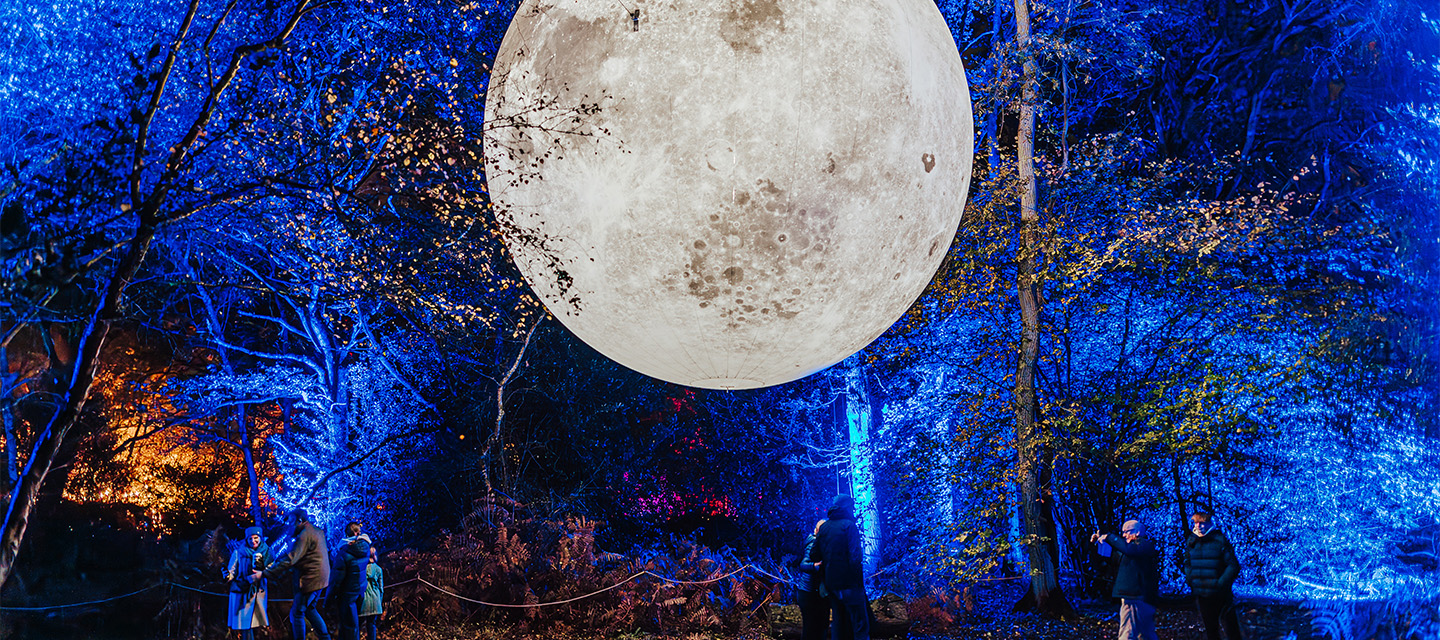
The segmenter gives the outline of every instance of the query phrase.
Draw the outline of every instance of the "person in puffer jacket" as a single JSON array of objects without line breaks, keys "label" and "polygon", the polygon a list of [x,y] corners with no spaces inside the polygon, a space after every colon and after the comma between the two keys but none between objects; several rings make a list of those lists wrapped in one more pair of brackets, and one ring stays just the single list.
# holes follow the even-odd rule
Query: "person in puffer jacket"
[{"label": "person in puffer jacket", "polygon": [[1197,607],[1205,627],[1207,640],[1242,640],[1241,629],[1231,587],[1239,574],[1240,566],[1230,542],[1214,524],[1211,514],[1202,511],[1194,513],[1191,518],[1192,528],[1186,537],[1183,560],[1183,568],[1187,584],[1195,596]]}]

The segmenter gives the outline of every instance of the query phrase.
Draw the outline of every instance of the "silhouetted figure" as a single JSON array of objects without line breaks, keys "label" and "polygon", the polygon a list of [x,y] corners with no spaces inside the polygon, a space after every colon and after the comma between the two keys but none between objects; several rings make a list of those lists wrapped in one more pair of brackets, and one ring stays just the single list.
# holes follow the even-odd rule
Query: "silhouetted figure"
[{"label": "silhouetted figure", "polygon": [[820,519],[816,524],[812,532],[807,538],[798,562],[795,584],[797,604],[801,614],[803,640],[824,640],[829,623],[829,604],[823,584],[822,565],[818,558],[816,541],[818,532],[825,521]]},{"label": "silhouetted figure", "polygon": [[229,584],[227,624],[229,628],[239,631],[241,640],[253,640],[255,628],[269,626],[267,607],[267,591],[268,583],[263,576],[257,579],[252,573],[268,566],[273,559],[269,546],[262,540],[262,530],[258,527],[246,528],[244,537],[230,555],[224,575]]},{"label": "silhouetted figure", "polygon": [[1195,596],[1197,607],[1205,627],[1207,640],[1220,640],[1222,635],[1230,640],[1242,640],[1241,628],[1233,597],[1232,586],[1239,574],[1240,566],[1231,544],[1220,529],[1215,527],[1210,513],[1197,511],[1191,516],[1192,528],[1186,537],[1183,566],[1186,581]]},{"label": "silhouetted figure", "polygon": [[[304,509],[297,508],[291,512],[294,535],[294,539],[289,551],[283,559],[264,570],[263,577],[271,578],[293,569],[296,582],[294,598],[290,612],[292,635],[293,640],[305,640],[307,620],[321,640],[330,640],[330,634],[317,608],[321,592],[329,585],[330,567],[328,550],[324,535],[309,522],[308,515]],[[258,579],[262,574],[258,570],[251,573]]]},{"label": "silhouetted figure", "polygon": [[816,533],[817,560],[822,563],[823,583],[831,608],[831,640],[869,640],[869,622],[868,599],[864,587],[862,542],[854,517],[854,499],[846,494],[835,498],[824,522]]},{"label": "silhouetted figure", "polygon": [[369,560],[370,538],[362,532],[362,524],[352,521],[346,525],[346,533],[332,563],[335,573],[330,592],[340,612],[339,640],[358,640],[360,608],[366,585],[366,573]]}]

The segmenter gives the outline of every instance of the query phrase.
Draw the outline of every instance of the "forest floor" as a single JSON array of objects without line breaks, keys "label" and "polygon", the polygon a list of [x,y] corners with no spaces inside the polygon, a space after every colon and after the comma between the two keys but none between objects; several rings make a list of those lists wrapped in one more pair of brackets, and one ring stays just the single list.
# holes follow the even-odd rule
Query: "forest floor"
[{"label": "forest floor", "polygon": [[[1077,617],[1067,621],[1050,620],[1031,614],[1004,614],[973,624],[958,623],[943,629],[912,629],[906,634],[893,637],[915,640],[1109,640],[1118,636],[1118,605],[1094,602],[1076,603]],[[1242,602],[1241,617],[1247,640],[1318,640],[1311,631],[1308,617],[1294,604]],[[598,640],[593,632],[578,631],[562,634],[551,632],[535,634],[516,633],[508,630],[469,625],[460,627],[416,629],[391,637],[404,640]],[[1194,610],[1179,603],[1159,609],[1156,619],[1158,637],[1164,640],[1203,640],[1205,636],[1200,618]],[[607,640],[791,640],[799,637],[794,629],[790,633],[768,633],[755,631],[732,634],[709,632],[694,632],[673,634],[636,632],[613,635]]]},{"label": "forest floor", "polygon": [[[159,638],[230,638],[222,626],[224,599],[185,592],[164,592],[155,590],[125,601],[37,612],[5,612],[0,615],[0,640],[70,640],[78,637],[93,640],[149,640]],[[1021,594],[1013,583],[1001,583],[976,591],[971,610],[943,627],[935,620],[916,620],[905,632],[874,637],[921,640],[1108,640],[1118,635],[1118,604],[1105,600],[1071,599],[1077,615],[1061,622],[1011,610]],[[584,628],[559,631],[545,624],[542,631],[527,633],[516,628],[490,623],[426,624],[397,610],[388,611],[381,635],[388,640],[799,640],[798,611],[793,607],[771,606],[763,629],[732,633],[704,630],[664,633],[640,631],[606,633]],[[1271,601],[1243,600],[1238,605],[1247,640],[1320,640],[1312,631],[1308,615],[1295,604]],[[1198,615],[1189,603],[1179,599],[1162,603],[1156,615],[1158,637],[1165,640],[1203,640],[1204,632]],[[272,626],[257,634],[263,640],[277,640],[288,636],[287,605],[282,604],[271,610]],[[78,601],[93,593],[94,585],[78,585],[76,594],[52,594],[55,601]]]},{"label": "forest floor", "polygon": [[[1108,640],[1118,635],[1118,607],[1103,603],[1077,603],[1078,618],[1065,621],[1048,620],[1034,615],[1008,614],[969,624],[957,623],[945,629],[912,629],[906,634],[891,637],[912,640]],[[668,634],[639,631],[601,636],[592,631],[521,633],[511,629],[475,624],[385,630],[381,635],[388,640],[776,640],[798,640],[798,629],[781,629],[781,633],[752,631],[738,634],[699,632]],[[1242,603],[1241,619],[1246,629],[1246,640],[1319,640],[1311,632],[1307,617],[1294,605],[1262,603]],[[94,640],[125,640],[161,637],[229,637],[222,635],[158,632],[154,627],[144,630],[120,630],[108,625],[76,625],[73,621],[55,620],[50,623],[32,626],[20,633],[8,633],[0,624],[0,639],[25,638],[29,640],[56,640],[82,637]],[[1158,637],[1164,640],[1203,640],[1204,634],[1198,614],[1194,610],[1178,605],[1159,609],[1157,616]],[[270,640],[286,637],[284,620],[277,620],[278,624],[259,635]]]}]

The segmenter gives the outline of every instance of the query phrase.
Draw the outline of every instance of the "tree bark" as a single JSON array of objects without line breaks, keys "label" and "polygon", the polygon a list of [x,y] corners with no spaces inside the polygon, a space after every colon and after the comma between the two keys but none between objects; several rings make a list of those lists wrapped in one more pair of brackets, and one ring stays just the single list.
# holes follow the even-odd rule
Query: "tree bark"
[{"label": "tree bark", "polygon": [[1049,471],[1044,454],[1043,437],[1037,420],[1038,404],[1035,386],[1041,304],[1036,282],[1038,208],[1034,164],[1035,111],[1038,100],[1036,84],[1037,66],[1029,49],[1031,45],[1028,0],[1015,0],[1016,32],[1023,61],[1022,90],[1017,136],[1017,159],[1021,190],[1019,241],[1017,252],[1017,290],[1021,319],[1020,344],[1013,392],[1016,428],[1017,475],[1020,483],[1022,519],[1028,542],[1025,553],[1031,585],[1017,608],[1031,609],[1051,617],[1068,617],[1073,611],[1059,588],[1053,505],[1042,493]]},{"label": "tree bark", "polygon": [[20,374],[10,374],[7,348],[0,343],[0,422],[3,422],[3,435],[5,442],[5,472],[3,476],[5,484],[0,490],[0,495],[8,495],[9,491],[17,484],[19,476],[18,457],[18,447],[14,425],[14,411],[17,405],[13,396],[20,386]]},{"label": "tree bark", "polygon": [[0,398],[0,421],[3,421],[3,436],[5,440],[5,462],[6,466],[4,475],[5,485],[0,491],[0,495],[7,494],[18,481],[18,447],[17,447],[13,413],[15,404],[9,397]]},{"label": "tree bark", "polygon": [[[247,475],[250,510],[254,526],[263,526],[262,519],[263,515],[260,504],[259,480],[255,465],[254,444],[254,435],[248,427],[246,405],[239,404],[234,417],[235,432],[237,436],[235,442],[241,450]],[[215,348],[220,358],[223,371],[231,377],[235,377],[235,369],[230,358],[230,349],[225,345],[223,325],[217,307],[205,287],[201,285],[197,292],[204,307],[205,318],[212,333],[218,337]],[[192,279],[199,281],[198,273],[192,273]]]}]

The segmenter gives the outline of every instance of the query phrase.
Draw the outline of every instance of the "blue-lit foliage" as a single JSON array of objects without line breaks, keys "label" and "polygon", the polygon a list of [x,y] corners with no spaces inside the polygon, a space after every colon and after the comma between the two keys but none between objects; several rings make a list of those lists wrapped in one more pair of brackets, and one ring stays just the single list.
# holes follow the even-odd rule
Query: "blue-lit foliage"
[{"label": "blue-lit foliage", "polygon": [[[967,62],[977,107],[977,175],[965,222],[936,281],[904,318],[870,348],[830,370],[778,388],[731,394],[675,388],[618,368],[547,319],[509,263],[485,194],[481,147],[486,70],[515,4],[358,0],[313,8],[282,47],[246,61],[230,91],[206,103],[215,72],[235,48],[273,35],[294,8],[203,2],[151,118],[146,108],[186,7],[117,2],[0,6],[0,160],[6,168],[0,188],[0,327],[12,369],[48,367],[52,373],[11,389],[6,444],[28,447],[67,394],[74,348],[138,230],[130,187],[158,189],[169,152],[208,105],[215,111],[169,184],[158,232],[130,286],[92,395],[105,407],[86,423],[70,496],[93,501],[127,493],[104,463],[144,425],[174,432],[202,472],[241,473],[254,491],[225,503],[233,525],[304,504],[330,532],[359,518],[389,547],[412,545],[465,521],[581,515],[606,521],[596,542],[620,550],[673,532],[776,557],[793,553],[837,492],[856,496],[874,586],[913,595],[952,592],[978,581],[1026,575],[1026,545],[1050,545],[1066,590],[1105,594],[1108,568],[1083,541],[1132,517],[1147,521],[1164,549],[1166,589],[1184,590],[1174,559],[1188,510],[1213,509],[1244,562],[1241,592],[1313,599],[1332,635],[1363,637],[1375,619],[1403,617],[1420,638],[1432,627],[1405,603],[1435,601],[1440,500],[1437,182],[1440,99],[1436,17],[1416,3],[1032,3],[1040,79],[1038,260],[1043,300],[1037,441],[1019,444],[1015,427],[1017,204],[1014,109],[1021,96],[1013,17],[1005,3],[940,2]],[[1037,445],[1040,497],[1050,530],[1028,532],[1020,523],[1019,445]],[[134,170],[138,123],[149,118],[151,143]]]}]

